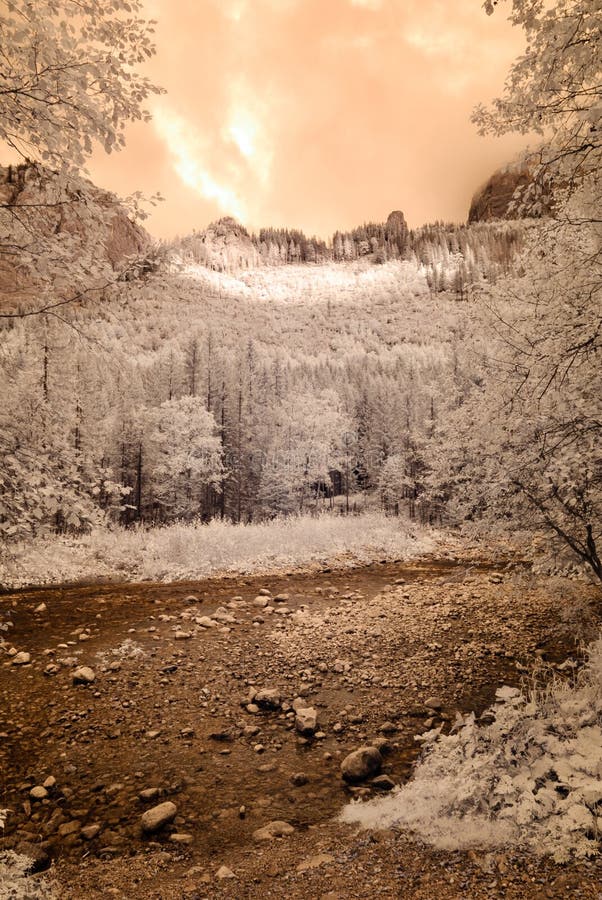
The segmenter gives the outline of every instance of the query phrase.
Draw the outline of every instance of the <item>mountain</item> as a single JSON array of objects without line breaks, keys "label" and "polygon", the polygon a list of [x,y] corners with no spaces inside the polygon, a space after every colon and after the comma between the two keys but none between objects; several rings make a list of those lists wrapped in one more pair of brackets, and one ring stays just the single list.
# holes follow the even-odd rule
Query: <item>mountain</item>
[{"label": "mountain", "polygon": [[[537,164],[537,158],[533,157],[495,171],[483,186],[478,189],[472,199],[468,216],[468,223],[486,222],[502,219],[539,218],[548,214],[551,207],[551,189],[549,180],[538,179],[537,190],[530,193],[524,189],[535,187],[535,172]],[[521,212],[510,208],[516,191],[521,192]]]}]

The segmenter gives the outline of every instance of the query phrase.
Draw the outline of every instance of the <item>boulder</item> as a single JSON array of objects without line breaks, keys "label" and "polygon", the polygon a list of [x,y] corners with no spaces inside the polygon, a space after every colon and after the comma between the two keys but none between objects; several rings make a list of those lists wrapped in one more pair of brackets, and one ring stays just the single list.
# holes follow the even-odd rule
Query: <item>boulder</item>
[{"label": "boulder", "polygon": [[361,782],[379,774],[381,770],[383,761],[380,752],[373,746],[365,746],[357,749],[344,758],[341,764],[341,773],[344,780],[351,783]]}]

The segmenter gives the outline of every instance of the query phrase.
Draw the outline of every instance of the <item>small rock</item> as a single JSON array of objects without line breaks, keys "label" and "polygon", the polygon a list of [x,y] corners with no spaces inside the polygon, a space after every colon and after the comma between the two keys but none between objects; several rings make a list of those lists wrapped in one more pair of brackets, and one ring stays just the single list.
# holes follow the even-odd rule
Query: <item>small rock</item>
[{"label": "small rock", "polygon": [[281,695],[277,689],[265,689],[260,691],[255,695],[254,700],[255,704],[264,709],[273,710],[279,709],[281,704]]},{"label": "small rock", "polygon": [[297,731],[306,736],[310,736],[315,733],[317,726],[317,711],[312,707],[297,709],[295,723]]},{"label": "small rock", "polygon": [[341,773],[344,780],[348,782],[360,782],[379,774],[382,766],[382,756],[376,747],[372,746],[364,746],[350,753],[341,763]]},{"label": "small rock", "polygon": [[60,838],[65,838],[76,833],[80,832],[81,828],[81,821],[77,820],[71,820],[60,825],[58,829],[58,834]]},{"label": "small rock", "polygon": [[370,784],[375,788],[382,791],[389,791],[393,789],[396,785],[392,778],[387,775],[380,775],[375,778],[371,780]]},{"label": "small rock", "polygon": [[188,833],[182,833],[178,832],[170,835],[169,841],[182,845],[187,845],[192,844],[193,840],[193,836]]},{"label": "small rock", "polygon": [[269,823],[253,832],[253,837],[255,841],[270,841],[276,838],[280,838],[294,833],[295,829],[288,822],[277,820]]},{"label": "small rock", "polygon": [[28,665],[31,661],[31,655],[29,652],[21,651],[12,656],[12,665]]},{"label": "small rock", "polygon": [[193,633],[181,630],[177,630],[174,634],[174,639],[179,641],[184,640],[188,640],[192,638],[192,634]]},{"label": "small rock", "polygon": [[37,785],[32,788],[29,793],[30,798],[36,801],[40,801],[48,797],[48,792],[46,788],[41,785]]},{"label": "small rock", "polygon": [[35,609],[34,612],[39,614],[43,613],[47,611],[47,606],[45,602],[41,602]]},{"label": "small rock", "polygon": [[43,783],[43,787],[50,791],[56,787],[56,778],[51,775],[46,778]]},{"label": "small rock", "polygon": [[275,595],[273,599],[273,602],[278,603],[285,603],[289,601],[290,599],[290,595],[286,593],[282,593]]},{"label": "small rock", "polygon": [[94,682],[96,677],[94,671],[90,667],[82,666],[75,669],[73,673],[72,678],[74,684],[88,684]]},{"label": "small rock", "polygon": [[141,826],[144,833],[149,834],[156,832],[169,823],[174,819],[177,813],[177,805],[170,801],[166,801],[146,811],[141,818]]},{"label": "small rock", "polygon": [[94,824],[83,827],[80,832],[82,838],[88,841],[92,840],[99,834],[101,830],[101,825]]},{"label": "small rock", "polygon": [[430,697],[432,698],[427,699],[424,705],[428,709],[438,711],[442,709],[443,703],[440,698],[434,697]]},{"label": "small rock", "polygon": [[334,862],[334,857],[329,854],[322,853],[305,859],[297,867],[297,873],[301,873],[312,870],[331,863]]},{"label": "small rock", "polygon": [[150,802],[158,798],[160,791],[158,787],[153,787],[142,790],[138,795],[140,799],[144,802]]},{"label": "small rock", "polygon": [[290,779],[292,784],[297,787],[303,786],[307,784],[309,780],[308,776],[304,772],[299,772],[293,774]]},{"label": "small rock", "polygon": [[381,725],[380,730],[383,734],[392,734],[397,732],[398,728],[396,724],[390,721],[387,721]]},{"label": "small rock", "polygon": [[226,879],[231,879],[236,877],[234,873],[231,869],[224,865],[218,869],[216,875],[217,879],[221,880]]}]

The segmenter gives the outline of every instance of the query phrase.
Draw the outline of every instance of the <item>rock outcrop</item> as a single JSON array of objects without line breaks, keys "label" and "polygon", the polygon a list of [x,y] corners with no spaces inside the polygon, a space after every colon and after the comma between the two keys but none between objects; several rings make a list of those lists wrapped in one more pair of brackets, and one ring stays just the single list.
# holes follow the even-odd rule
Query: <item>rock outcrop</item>
[{"label": "rock outcrop", "polygon": [[548,213],[551,205],[551,197],[549,188],[543,190],[540,194],[537,204],[527,198],[526,208],[519,214],[511,208],[516,191],[525,188],[533,182],[533,174],[534,168],[527,162],[497,170],[474,195],[469,210],[468,223],[486,222],[498,219],[537,218]]},{"label": "rock outcrop", "polygon": [[181,248],[183,259],[188,259],[196,263],[221,272],[233,272],[256,267],[262,265],[262,259],[246,228],[231,217],[223,217],[202,231],[194,233],[182,241]]}]

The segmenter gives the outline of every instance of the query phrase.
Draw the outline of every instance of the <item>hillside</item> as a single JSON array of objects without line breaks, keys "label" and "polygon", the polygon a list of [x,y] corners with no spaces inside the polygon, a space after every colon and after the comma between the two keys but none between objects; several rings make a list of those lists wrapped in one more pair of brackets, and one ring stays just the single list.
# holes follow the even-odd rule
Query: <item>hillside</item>
[{"label": "hillside", "polygon": [[[430,520],[441,515],[437,506],[418,505],[425,467],[424,447],[428,437],[471,389],[479,370],[470,320],[472,288],[506,273],[522,240],[523,225],[511,222],[465,226],[434,224],[409,233],[402,212],[393,213],[381,229],[391,247],[403,243],[404,254],[387,260],[375,250],[355,259],[267,265],[251,236],[231,218],[156,253],[145,234],[111,196],[84,182],[68,183],[28,170],[5,178],[5,196],[24,208],[39,242],[21,252],[32,266],[7,268],[19,281],[17,293],[4,293],[4,309],[29,309],[22,298],[47,303],[46,315],[5,320],[2,351],[2,446],[6,465],[0,513],[0,527],[7,538],[86,528],[100,520],[161,522],[223,516],[233,521],[249,521],[331,504],[337,495],[356,495]],[[122,274],[134,256],[137,268]],[[66,284],[57,270],[70,272]],[[14,208],[3,212],[13,222]]]}]

